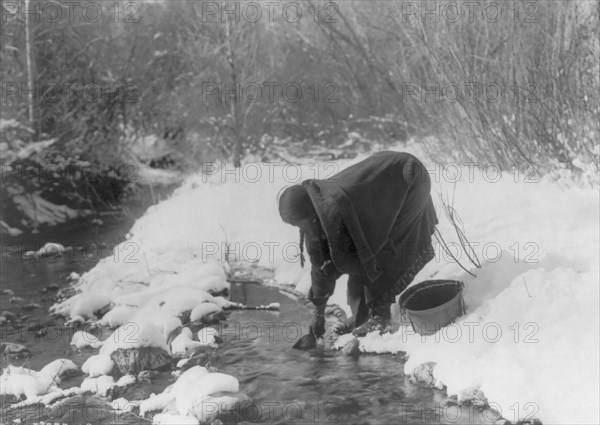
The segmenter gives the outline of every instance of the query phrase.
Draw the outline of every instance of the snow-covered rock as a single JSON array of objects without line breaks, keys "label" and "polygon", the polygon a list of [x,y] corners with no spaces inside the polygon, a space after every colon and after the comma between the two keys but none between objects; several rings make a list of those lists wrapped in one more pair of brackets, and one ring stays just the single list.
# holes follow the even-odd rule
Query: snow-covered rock
[{"label": "snow-covered rock", "polygon": [[115,364],[109,355],[103,354],[98,354],[90,357],[84,362],[81,368],[82,371],[87,374],[91,377],[95,377],[103,375],[108,375],[114,370]]},{"label": "snow-covered rock", "polygon": [[145,416],[149,412],[160,411],[167,407],[171,403],[175,400],[175,395],[171,391],[171,386],[165,389],[162,393],[156,394],[151,394],[149,398],[141,401],[139,405],[139,411],[141,416]]},{"label": "snow-covered rock", "polygon": [[111,408],[114,410],[124,412],[131,412],[133,411],[135,407],[139,405],[139,401],[136,400],[130,401],[122,397],[116,399],[111,402]]},{"label": "snow-covered rock", "polygon": [[102,376],[86,378],[82,383],[80,387],[82,392],[87,392],[98,393],[99,395],[106,396],[111,388],[115,386],[115,382],[112,376],[102,375]]},{"label": "snow-covered rock", "polygon": [[241,402],[248,402],[249,398],[244,394],[239,392],[239,383],[235,377],[221,373],[211,373],[206,368],[199,366],[194,366],[184,372],[179,376],[174,384],[168,387],[161,394],[153,394],[148,398],[140,403],[140,415],[145,416],[148,412],[157,411],[162,411],[160,418],[167,420],[189,420],[181,417],[196,419],[194,423],[211,421],[219,412],[230,408]]},{"label": "snow-covered rock", "polygon": [[426,362],[413,369],[410,375],[410,381],[420,384],[419,385],[431,388],[443,389],[443,384],[436,380],[433,373],[435,366],[435,362]]},{"label": "snow-covered rock", "polygon": [[222,308],[213,303],[207,302],[206,303],[202,303],[198,305],[191,310],[190,317],[190,321],[194,322],[200,320],[204,317],[212,313],[221,312]]},{"label": "snow-covered rock", "polygon": [[116,384],[118,386],[122,386],[122,387],[135,384],[137,380],[135,376],[130,374],[126,374],[126,375],[121,376],[118,380]]},{"label": "snow-covered rock", "polygon": [[30,350],[25,345],[16,343],[7,342],[0,344],[0,353],[5,356],[18,356],[30,354]]},{"label": "snow-covered rock", "polygon": [[78,371],[78,367],[71,360],[65,359],[57,359],[44,366],[40,371],[36,371],[23,367],[10,365],[4,369],[0,379],[0,394],[12,395],[18,398],[24,396],[29,402],[40,402],[43,396],[53,393],[43,400],[52,400],[57,397],[62,396],[62,390],[57,386],[63,377],[68,376]]},{"label": "snow-covered rock", "polygon": [[189,351],[203,345],[198,341],[194,341],[192,337],[192,332],[188,327],[184,327],[181,331],[177,337],[175,337],[171,343],[171,353],[174,355],[184,355]]},{"label": "snow-covered rock", "polygon": [[246,406],[251,404],[251,400],[247,395],[240,392],[218,392],[207,396],[199,403],[195,404],[191,411],[193,416],[198,419],[202,423],[210,423],[221,413],[232,411],[237,413],[245,411]]},{"label": "snow-covered rock", "polygon": [[100,353],[109,355],[119,349],[131,349],[145,347],[153,347],[162,349],[168,351],[165,337],[160,327],[148,319],[126,323],[115,330],[107,339],[100,349]]},{"label": "snow-covered rock", "polygon": [[135,314],[136,310],[134,307],[128,306],[115,306],[102,317],[97,323],[99,325],[108,327],[112,329],[119,327],[130,322]]},{"label": "snow-covered rock", "polygon": [[50,376],[39,375],[34,371],[23,368],[8,366],[0,376],[0,394],[12,395],[18,398],[24,396],[29,399],[58,390],[54,381]]},{"label": "snow-covered rock", "polygon": [[47,376],[53,379],[57,384],[64,378],[75,374],[79,371],[79,367],[71,360],[67,359],[56,359],[43,367],[38,373],[38,374]]},{"label": "snow-covered rock", "polygon": [[96,348],[101,347],[102,343],[96,336],[88,332],[84,331],[76,331],[73,335],[70,344],[74,346],[78,349],[89,347]]},{"label": "snow-covered rock", "polygon": [[198,330],[197,336],[199,343],[204,346],[214,347],[218,347],[218,341],[220,340],[218,331],[212,327],[206,327]]}]

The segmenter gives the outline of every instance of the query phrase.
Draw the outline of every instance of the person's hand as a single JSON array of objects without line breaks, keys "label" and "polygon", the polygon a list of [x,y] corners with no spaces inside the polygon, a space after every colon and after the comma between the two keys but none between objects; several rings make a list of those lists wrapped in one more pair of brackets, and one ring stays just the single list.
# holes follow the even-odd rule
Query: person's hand
[{"label": "person's hand", "polygon": [[314,335],[317,338],[322,338],[325,332],[325,319],[324,314],[320,313],[316,313],[311,322],[310,327],[310,333]]}]

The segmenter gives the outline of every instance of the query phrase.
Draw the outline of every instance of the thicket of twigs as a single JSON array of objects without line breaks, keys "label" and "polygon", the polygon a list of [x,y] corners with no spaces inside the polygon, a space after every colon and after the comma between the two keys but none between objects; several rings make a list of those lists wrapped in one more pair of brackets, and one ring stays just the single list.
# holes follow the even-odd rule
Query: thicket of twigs
[{"label": "thicket of twigs", "polygon": [[[15,118],[33,128],[40,137],[57,137],[58,145],[80,153],[82,159],[108,163],[121,156],[135,138],[152,133],[170,142],[173,166],[196,167],[199,162],[219,157],[239,162],[246,154],[267,154],[271,140],[290,140],[336,147],[347,141],[348,132],[357,132],[366,140],[393,142],[416,135],[440,159],[534,163],[541,169],[572,167],[573,159],[598,164],[599,65],[598,3],[594,1],[541,1],[491,2],[403,1],[296,2],[284,12],[285,1],[270,12],[268,4],[257,2],[263,13],[259,20],[246,1],[205,2],[201,1],[111,2],[81,1],[70,15],[68,1],[52,1],[53,7],[62,7],[62,18],[50,20],[49,0],[31,0],[28,22],[2,2],[4,12],[1,38],[2,80],[5,86],[2,117]],[[35,87],[34,109],[22,87],[31,81]],[[7,95],[6,82],[20,87],[18,95]],[[239,100],[220,89],[234,90],[239,83]],[[235,14],[222,15],[223,9],[240,10],[238,22]],[[93,22],[90,15],[101,7],[101,18]],[[80,12],[87,3],[95,5],[86,16]],[[269,96],[267,83],[274,83],[275,96]],[[504,5],[499,12],[487,3]],[[303,96],[295,101],[298,86]],[[287,97],[280,90],[288,84]],[[263,93],[255,100],[259,85]]]}]

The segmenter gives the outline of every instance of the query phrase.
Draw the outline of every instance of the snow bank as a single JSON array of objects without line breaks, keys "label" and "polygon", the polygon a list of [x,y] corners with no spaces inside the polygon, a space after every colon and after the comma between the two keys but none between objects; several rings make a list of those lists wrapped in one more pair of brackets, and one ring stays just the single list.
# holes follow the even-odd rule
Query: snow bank
[{"label": "snow bank", "polygon": [[[415,282],[433,277],[464,280],[468,315],[434,335],[424,339],[403,325],[396,334],[361,338],[361,349],[368,352],[408,352],[407,374],[423,363],[435,362],[434,379],[446,386],[449,394],[468,394],[481,389],[489,404],[510,420],[535,416],[547,423],[598,423],[598,334],[599,202],[597,189],[581,187],[564,179],[557,182],[535,176],[527,163],[515,169],[502,169],[495,164],[442,164],[424,160],[432,178],[432,192],[440,221],[439,229],[455,253],[458,239],[444,214],[438,194],[451,199],[465,226],[465,231],[483,265],[474,272],[478,277],[470,277],[436,246],[436,258],[416,277]],[[296,229],[280,221],[277,208],[277,194],[283,187],[311,178],[326,178],[361,158],[349,161],[295,164],[250,163],[237,170],[208,165],[205,174],[190,176],[169,199],[149,208],[131,229],[128,240],[118,245],[113,255],[82,276],[76,288],[82,293],[54,307],[54,311],[71,317],[94,318],[94,311],[111,304],[114,317],[102,317],[101,322],[114,324],[116,319],[135,321],[143,317],[165,330],[166,323],[185,310],[194,311],[194,317],[202,317],[209,302],[220,308],[227,302],[207,293],[227,288],[222,263],[226,258],[257,262],[275,268],[277,282],[294,284],[299,291],[307,292],[310,282],[308,269],[299,268]],[[341,278],[331,301],[345,307],[345,278]],[[464,254],[458,255],[463,264],[469,264]]]}]

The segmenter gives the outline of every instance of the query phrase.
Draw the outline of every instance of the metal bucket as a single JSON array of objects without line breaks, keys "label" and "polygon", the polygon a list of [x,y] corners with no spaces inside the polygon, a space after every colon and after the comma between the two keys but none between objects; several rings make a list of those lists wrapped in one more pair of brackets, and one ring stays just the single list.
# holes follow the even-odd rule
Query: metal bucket
[{"label": "metal bucket", "polygon": [[429,335],[435,333],[445,326],[452,322],[466,312],[464,304],[463,294],[464,282],[449,280],[427,280],[419,283],[406,289],[401,294],[399,298],[400,312],[410,320],[414,331],[422,335]]}]

